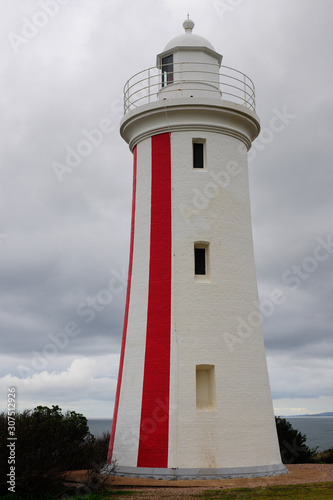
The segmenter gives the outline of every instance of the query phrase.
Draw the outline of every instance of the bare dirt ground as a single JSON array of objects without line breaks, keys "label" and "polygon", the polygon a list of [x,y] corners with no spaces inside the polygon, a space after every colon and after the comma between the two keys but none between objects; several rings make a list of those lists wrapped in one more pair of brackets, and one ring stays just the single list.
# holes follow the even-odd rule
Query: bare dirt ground
[{"label": "bare dirt ground", "polygon": [[[237,488],[253,488],[263,486],[283,485],[313,483],[318,482],[333,482],[333,464],[291,464],[287,466],[289,473],[284,475],[258,478],[221,479],[217,480],[180,480],[172,481],[116,477],[109,477],[104,483],[113,488],[140,491],[140,499],[148,498],[151,500],[161,498],[189,498],[189,495],[197,494],[205,490]],[[69,480],[74,483],[85,483],[86,471],[72,471]],[[105,481],[105,476],[101,475],[101,481]],[[142,495],[145,491],[147,496]]]}]

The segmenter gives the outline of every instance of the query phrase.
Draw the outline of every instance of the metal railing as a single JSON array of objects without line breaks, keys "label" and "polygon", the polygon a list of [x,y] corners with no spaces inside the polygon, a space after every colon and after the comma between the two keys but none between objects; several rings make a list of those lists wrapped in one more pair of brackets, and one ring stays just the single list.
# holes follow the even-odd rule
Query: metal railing
[{"label": "metal railing", "polygon": [[253,81],[245,74],[233,68],[226,66],[219,67],[215,64],[187,62],[189,63],[174,63],[173,67],[172,82],[167,84],[163,80],[163,75],[161,69],[153,67],[144,70],[136,74],[127,81],[124,87],[124,113],[136,108],[144,104],[162,99],[166,99],[176,97],[189,97],[192,91],[194,94],[214,97],[218,94],[219,98],[239,104],[251,110],[255,111],[255,87]]}]

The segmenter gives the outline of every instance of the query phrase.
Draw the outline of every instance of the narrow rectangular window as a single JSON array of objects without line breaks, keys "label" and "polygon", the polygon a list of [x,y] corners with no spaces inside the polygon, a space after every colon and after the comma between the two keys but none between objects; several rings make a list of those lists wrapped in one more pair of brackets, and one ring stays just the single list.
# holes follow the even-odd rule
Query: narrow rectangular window
[{"label": "narrow rectangular window", "polygon": [[196,406],[198,410],[212,410],[216,409],[216,398],[215,375],[215,369],[214,365],[203,365],[196,365]]},{"label": "narrow rectangular window", "polygon": [[164,87],[172,83],[173,83],[174,79],[173,68],[173,56],[172,54],[168,56],[163,58],[162,59],[162,87]]},{"label": "narrow rectangular window", "polygon": [[200,138],[193,138],[192,141],[192,146],[193,168],[195,169],[206,169],[206,139]]},{"label": "narrow rectangular window", "polygon": [[194,276],[196,280],[201,281],[210,281],[210,274],[209,251],[209,243],[203,242],[194,242]]},{"label": "narrow rectangular window", "polygon": [[193,168],[197,168],[202,169],[204,168],[204,143],[202,142],[193,142]]},{"label": "narrow rectangular window", "polygon": [[204,248],[196,248],[194,249],[195,253],[195,274],[198,275],[206,275],[206,249]]}]

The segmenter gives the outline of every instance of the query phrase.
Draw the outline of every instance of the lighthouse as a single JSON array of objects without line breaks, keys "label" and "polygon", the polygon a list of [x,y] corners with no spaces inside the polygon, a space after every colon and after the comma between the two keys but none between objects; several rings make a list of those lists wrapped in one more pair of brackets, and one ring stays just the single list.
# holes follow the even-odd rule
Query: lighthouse
[{"label": "lighthouse", "polygon": [[137,74],[126,83],[124,90],[124,112],[119,131],[133,153],[133,196],[128,280],[120,363],[108,459],[109,464],[114,461],[117,475],[163,479],[184,479],[268,476],[288,472],[281,462],[269,383],[259,307],[253,248],[249,194],[247,153],[260,131],[259,119],[255,111],[255,91],[252,80],[239,71],[222,64],[222,57],[205,38],[193,33],[194,24],[188,17],[183,24],[184,32],[170,41],[157,57],[156,65]]}]

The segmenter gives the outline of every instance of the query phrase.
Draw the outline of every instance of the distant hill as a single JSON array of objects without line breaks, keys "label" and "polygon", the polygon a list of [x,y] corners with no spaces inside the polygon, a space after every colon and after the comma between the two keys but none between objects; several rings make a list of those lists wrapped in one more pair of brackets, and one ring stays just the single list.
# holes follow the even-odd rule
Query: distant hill
[{"label": "distant hill", "polygon": [[284,418],[299,417],[322,417],[320,416],[327,417],[333,417],[333,412],[322,412],[324,413],[314,414],[310,414],[298,415],[294,415],[284,416]]}]

